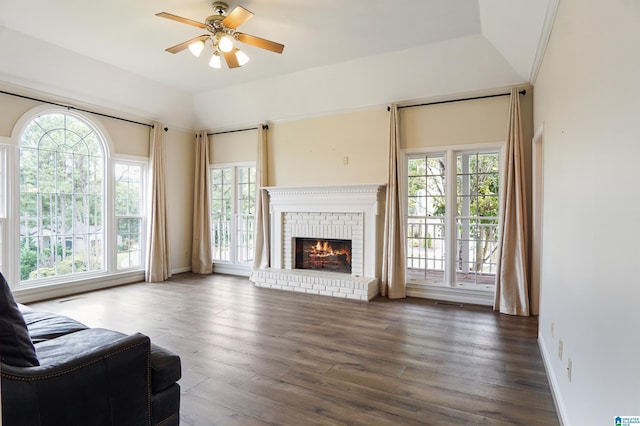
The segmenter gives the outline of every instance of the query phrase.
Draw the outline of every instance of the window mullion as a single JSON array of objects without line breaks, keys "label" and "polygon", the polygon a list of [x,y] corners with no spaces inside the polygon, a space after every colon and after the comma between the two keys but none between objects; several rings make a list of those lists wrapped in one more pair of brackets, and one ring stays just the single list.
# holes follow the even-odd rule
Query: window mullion
[{"label": "window mullion", "polygon": [[454,287],[456,283],[455,275],[457,258],[456,253],[457,248],[456,239],[456,233],[457,225],[456,221],[457,211],[457,178],[456,157],[455,152],[448,150],[446,154],[446,170],[445,174],[446,184],[446,204],[445,227],[446,232],[445,245],[445,257],[446,261],[445,270],[445,281],[449,286]]},{"label": "window mullion", "polygon": [[231,203],[232,207],[231,212],[230,235],[230,260],[234,265],[237,261],[237,252],[238,248],[237,233],[238,209],[238,192],[237,188],[238,182],[238,166],[233,166],[231,176],[232,176],[231,189]]}]

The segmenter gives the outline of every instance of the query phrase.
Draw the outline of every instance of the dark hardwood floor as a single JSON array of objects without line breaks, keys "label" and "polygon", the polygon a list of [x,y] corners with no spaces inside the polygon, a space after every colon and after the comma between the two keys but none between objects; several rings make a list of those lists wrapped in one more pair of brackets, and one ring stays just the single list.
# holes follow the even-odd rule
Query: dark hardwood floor
[{"label": "dark hardwood floor", "polygon": [[221,275],[205,276],[187,273],[177,275],[163,283],[141,283],[32,304],[34,308],[65,314],[93,327],[105,327],[128,333],[140,331],[151,337],[152,341],[180,354],[183,366],[181,413],[181,425],[256,425],[275,424],[298,425],[459,425],[482,424],[507,425],[558,425],[558,420],[536,339],[537,319],[499,315],[488,308],[474,306],[454,307],[414,298],[392,301],[379,297],[369,303],[257,288],[244,278]]}]

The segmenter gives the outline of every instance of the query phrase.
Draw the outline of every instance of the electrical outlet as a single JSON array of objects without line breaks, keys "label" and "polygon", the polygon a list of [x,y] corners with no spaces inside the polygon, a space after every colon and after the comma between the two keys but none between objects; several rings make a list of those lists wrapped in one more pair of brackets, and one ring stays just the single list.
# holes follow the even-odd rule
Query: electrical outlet
[{"label": "electrical outlet", "polygon": [[562,360],[563,354],[563,340],[561,339],[559,339],[558,354],[560,360]]},{"label": "electrical outlet", "polygon": [[552,320],[550,324],[550,330],[551,336],[553,339],[554,335],[555,327],[555,324]]},{"label": "electrical outlet", "polygon": [[348,156],[344,156],[343,159],[343,163],[344,165],[348,165],[349,163],[349,158]]},{"label": "electrical outlet", "polygon": [[569,382],[571,382],[572,376],[572,361],[570,357],[568,359],[567,370],[568,378]]}]

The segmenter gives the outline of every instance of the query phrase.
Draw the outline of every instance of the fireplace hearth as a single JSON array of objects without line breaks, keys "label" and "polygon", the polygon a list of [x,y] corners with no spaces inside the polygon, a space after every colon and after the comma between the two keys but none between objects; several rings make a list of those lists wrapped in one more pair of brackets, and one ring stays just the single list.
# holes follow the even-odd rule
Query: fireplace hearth
[{"label": "fireplace hearth", "polygon": [[351,274],[352,243],[351,240],[335,239],[295,238],[295,260],[294,269],[302,269],[344,273]]}]

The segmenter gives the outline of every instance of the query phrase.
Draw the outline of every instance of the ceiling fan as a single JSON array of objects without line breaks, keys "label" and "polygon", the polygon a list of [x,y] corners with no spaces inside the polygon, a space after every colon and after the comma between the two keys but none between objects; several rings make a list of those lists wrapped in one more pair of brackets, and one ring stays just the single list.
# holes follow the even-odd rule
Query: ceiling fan
[{"label": "ceiling fan", "polygon": [[250,59],[246,54],[233,45],[235,40],[253,46],[281,54],[284,48],[283,44],[278,43],[255,36],[237,31],[238,27],[254,16],[252,12],[241,6],[237,6],[228,14],[228,4],[216,0],[212,5],[215,14],[208,17],[203,23],[165,12],[157,13],[157,16],[183,23],[207,30],[209,34],[204,34],[166,49],[166,51],[175,54],[188,48],[195,56],[199,56],[206,45],[213,47],[213,53],[209,65],[215,68],[221,68],[221,56],[224,57],[226,63],[229,68],[235,68],[243,65]]}]

